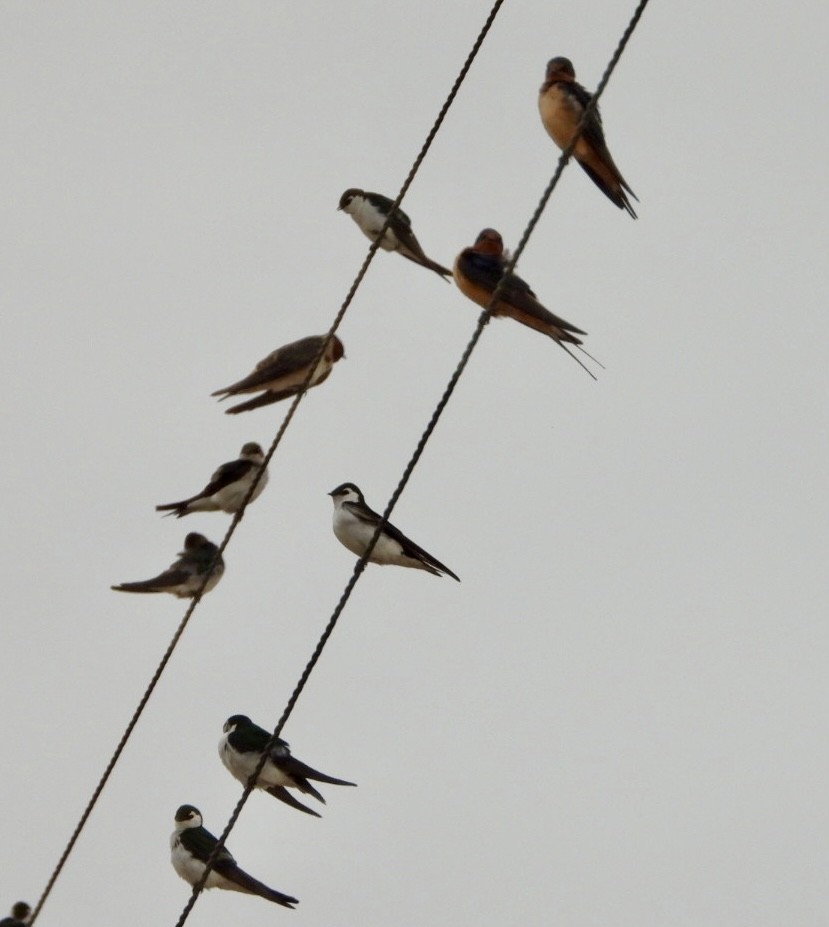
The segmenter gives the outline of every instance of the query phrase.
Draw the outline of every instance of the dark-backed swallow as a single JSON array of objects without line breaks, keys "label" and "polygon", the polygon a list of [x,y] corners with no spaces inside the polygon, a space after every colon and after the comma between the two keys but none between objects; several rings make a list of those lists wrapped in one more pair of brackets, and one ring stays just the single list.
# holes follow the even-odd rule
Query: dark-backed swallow
[{"label": "dark-backed swallow", "polygon": [[[379,515],[366,505],[361,490],[354,484],[349,482],[342,484],[330,492],[334,504],[333,531],[338,540],[350,551],[359,557],[363,555],[381,519]],[[370,562],[384,565],[391,564],[424,570],[436,576],[446,574],[460,582],[459,577],[447,567],[409,539],[392,524],[387,523],[380,533],[369,558]]]},{"label": "dark-backed swallow", "polygon": [[224,569],[223,559],[218,554],[218,547],[199,533],[191,532],[185,538],[184,549],[170,567],[155,578],[144,581],[122,583],[111,588],[117,591],[144,593],[167,592],[181,598],[192,598],[201,587],[205,575],[216,560],[216,562],[204,588],[204,594],[213,589],[223,575]]},{"label": "dark-backed swallow", "polygon": [[[236,414],[289,398],[298,393],[308,374],[309,369],[319,355],[326,336],[309,336],[279,348],[260,361],[249,375],[228,387],[212,392],[213,396],[227,397],[264,390],[261,395],[227,409],[226,414]],[[335,363],[344,356],[344,346],[335,334],[330,340],[316,366],[308,388],[318,385],[327,379]]]},{"label": "dark-backed swallow", "polygon": [[26,927],[31,912],[31,908],[29,904],[20,900],[14,904],[11,910],[11,915],[0,920],[0,927]]},{"label": "dark-backed swallow", "polygon": [[[355,786],[355,783],[331,777],[312,768],[292,756],[287,742],[278,738],[269,751],[267,759],[257,780],[256,786],[289,805],[303,812],[319,817],[318,813],[300,802],[288,792],[288,788],[295,788],[325,804],[325,799],[308,780],[313,780],[334,785]],[[224,734],[219,743],[219,755],[226,768],[242,785],[246,786],[271,738],[271,733],[255,724],[246,715],[233,715],[223,725]]]},{"label": "dark-backed swallow", "polygon": [[375,241],[389,214],[391,218],[379,247],[387,251],[395,251],[411,261],[435,272],[444,278],[451,276],[451,271],[426,256],[411,228],[411,221],[400,207],[391,212],[392,200],[380,194],[352,188],[345,191],[341,196],[338,208],[351,216],[363,232],[371,241]]},{"label": "dark-backed swallow", "polygon": [[221,465],[213,474],[209,482],[202,491],[186,500],[180,502],[158,505],[155,510],[174,514],[179,518],[194,512],[223,511],[233,515],[238,511],[258,473],[262,472],[249,501],[253,502],[263,491],[268,480],[267,470],[261,471],[264,460],[264,454],[259,444],[251,442],[243,446],[238,459]]},{"label": "dark-backed swallow", "polygon": [[[191,805],[181,805],[175,815],[175,829],[170,838],[172,864],[178,875],[193,887],[204,874],[205,863],[219,840],[202,826],[202,816],[198,809]],[[220,888],[259,896],[292,909],[299,902],[296,898],[272,889],[255,879],[240,868],[227,848],[222,847],[207,877],[204,888]]]},{"label": "dark-backed swallow", "polygon": [[[483,308],[487,307],[501,279],[507,260],[501,235],[494,229],[486,228],[480,232],[473,246],[465,248],[458,256],[454,265],[454,279],[462,293]],[[540,303],[527,283],[515,274],[510,274],[505,281],[492,312],[492,316],[507,316],[552,338],[579,363],[584,366],[567,348],[565,343],[581,347],[582,341],[576,335],[585,335],[585,332],[550,312]],[[594,375],[585,367],[590,376]]]},{"label": "dark-backed swallow", "polygon": [[[546,130],[558,147],[563,150],[570,142],[585,109],[593,95],[576,81],[574,68],[570,60],[564,57],[555,57],[548,62],[545,81],[540,87],[538,103],[541,120]],[[573,155],[587,174],[609,199],[618,207],[626,210],[632,218],[637,218],[625,191],[638,201],[636,196],[616,166],[606,145],[600,113],[597,107],[592,111],[573,150]]]}]

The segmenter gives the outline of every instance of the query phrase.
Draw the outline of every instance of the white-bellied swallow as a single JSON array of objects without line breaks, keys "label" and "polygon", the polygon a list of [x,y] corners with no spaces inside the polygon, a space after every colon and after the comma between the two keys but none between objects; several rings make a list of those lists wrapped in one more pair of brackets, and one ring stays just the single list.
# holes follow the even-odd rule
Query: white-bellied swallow
[{"label": "white-bellied swallow", "polygon": [[261,471],[264,460],[264,454],[260,445],[250,441],[243,446],[238,459],[221,465],[213,474],[209,482],[201,492],[183,501],[155,506],[156,510],[174,514],[179,518],[194,512],[223,511],[233,515],[238,511],[258,473],[262,472],[249,501],[252,502],[259,497],[267,484],[268,478],[267,470]]},{"label": "white-bellied swallow", "polygon": [[184,548],[170,567],[155,578],[143,581],[127,582],[112,586],[113,590],[126,592],[147,593],[168,592],[180,598],[193,598],[200,588],[206,574],[216,559],[216,563],[204,588],[204,594],[212,590],[222,577],[224,570],[224,561],[218,554],[218,547],[199,533],[191,532],[185,537]]},{"label": "white-bellied swallow", "polygon": [[[474,302],[483,308],[487,307],[502,277],[507,260],[501,235],[495,229],[487,228],[480,232],[473,246],[462,249],[454,264],[454,279],[461,292]],[[538,300],[528,284],[515,274],[510,274],[504,283],[491,315],[498,317],[508,316],[523,324],[552,338],[572,356],[566,345],[582,346],[582,340],[576,335],[585,335],[585,332],[547,310]],[[573,357],[591,376],[595,376],[577,359]]]},{"label": "white-bellied swallow", "polygon": [[[355,783],[329,776],[310,767],[292,756],[287,742],[278,738],[268,753],[268,758],[257,780],[256,786],[283,802],[301,811],[319,817],[318,813],[300,802],[288,792],[288,788],[294,788],[325,803],[324,798],[309,780],[336,785],[355,786]],[[219,743],[219,755],[226,768],[243,786],[247,784],[272,736],[269,732],[252,722],[249,717],[239,714],[230,717],[223,726],[223,735]]]},{"label": "white-bellied swallow", "polygon": [[[348,482],[342,484],[330,492],[334,504],[333,531],[338,540],[350,551],[359,557],[364,553],[382,517],[368,507],[361,491],[355,484]],[[381,531],[369,558],[370,562],[384,565],[391,564],[424,570],[436,576],[447,574],[460,583],[459,577],[447,567],[409,539],[392,524],[387,523]]]},{"label": "white-bellied swallow", "polygon": [[392,215],[379,247],[384,250],[398,253],[411,261],[435,272],[445,279],[451,276],[451,271],[426,256],[412,230],[409,218],[399,206],[392,212],[393,201],[383,195],[351,187],[343,193],[337,209],[350,214],[358,226],[371,241],[375,241],[388,216]]},{"label": "white-bellied swallow", "polygon": [[[559,148],[563,150],[570,142],[586,107],[593,95],[575,80],[575,72],[572,62],[564,57],[556,57],[548,61],[545,80],[539,90],[538,105],[541,119],[545,129]],[[638,218],[626,194],[638,199],[616,166],[606,144],[599,109],[595,108],[588,119],[574,148],[573,155],[583,169],[604,194],[618,207],[627,211],[632,218]]]},{"label": "white-bellied swallow", "polygon": [[[201,813],[194,806],[186,804],[179,807],[175,815],[175,829],[170,838],[172,864],[178,875],[192,886],[200,880],[204,872],[206,862],[218,841],[216,837],[203,827]],[[292,909],[299,902],[296,898],[270,888],[249,875],[240,868],[227,848],[223,846],[207,878],[204,888],[219,888],[255,895]]]},{"label": "white-bellied swallow", "polygon": [[10,916],[5,917],[0,920],[0,927],[27,927],[31,912],[31,908],[29,904],[23,901],[18,901],[12,907]]},{"label": "white-bellied swallow", "polygon": [[[259,396],[226,409],[226,414],[236,414],[286,399],[298,393],[308,374],[309,369],[319,355],[327,336],[309,336],[275,350],[259,362],[251,373],[240,381],[212,393],[222,399],[242,394],[264,391]],[[335,363],[344,356],[344,346],[335,334],[328,343],[322,356],[317,363],[308,388],[318,385],[327,379]]]}]

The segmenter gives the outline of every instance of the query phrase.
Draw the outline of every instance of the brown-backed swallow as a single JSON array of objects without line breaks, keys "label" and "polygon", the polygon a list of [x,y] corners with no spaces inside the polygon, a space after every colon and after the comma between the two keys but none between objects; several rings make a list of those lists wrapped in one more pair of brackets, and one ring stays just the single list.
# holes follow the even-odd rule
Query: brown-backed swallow
[{"label": "brown-backed swallow", "polygon": [[379,247],[387,251],[395,251],[411,261],[435,272],[445,278],[451,277],[451,271],[427,257],[412,230],[410,218],[398,207],[392,212],[393,200],[377,193],[368,192],[355,188],[350,188],[343,193],[337,209],[347,212],[371,241],[375,241],[387,218],[392,215]]},{"label": "brown-backed swallow", "polygon": [[146,593],[167,592],[181,598],[193,598],[201,587],[204,577],[215,560],[215,564],[204,588],[204,594],[212,590],[222,577],[225,568],[223,560],[218,554],[218,547],[199,533],[191,532],[185,538],[184,549],[170,567],[156,577],[145,581],[127,582],[111,587],[115,591]]},{"label": "brown-backed swallow", "polygon": [[[485,228],[478,236],[473,246],[465,248],[457,257],[454,266],[454,279],[462,293],[483,308],[487,307],[502,277],[507,261],[501,236],[495,229]],[[585,332],[547,310],[538,300],[528,284],[515,274],[508,274],[492,312],[492,316],[507,316],[552,338],[579,363],[584,366],[567,348],[566,343],[580,348],[582,341],[576,335],[585,335]]]},{"label": "brown-backed swallow", "polygon": [[[310,336],[279,348],[260,361],[249,375],[228,387],[213,392],[212,396],[219,396],[223,399],[240,394],[264,391],[259,396],[226,409],[226,414],[236,414],[289,398],[298,393],[307,376],[310,367],[318,357],[326,336]],[[344,356],[344,346],[336,335],[330,339],[324,353],[317,363],[309,384],[309,388],[320,384],[328,377],[335,363]]]},{"label": "brown-backed swallow", "polygon": [[[542,122],[546,130],[558,147],[563,150],[570,142],[585,109],[593,95],[576,81],[574,67],[570,60],[564,57],[555,57],[548,62],[545,81],[540,87],[538,105]],[[587,174],[609,199],[618,207],[627,211],[632,218],[637,218],[625,191],[639,201],[615,164],[606,144],[599,109],[595,108],[588,119],[574,148],[573,155]]]},{"label": "brown-backed swallow", "polygon": [[[181,502],[157,505],[156,510],[174,514],[179,518],[194,512],[222,511],[232,514],[238,512],[254,480],[263,468],[264,454],[260,445],[254,442],[250,442],[243,445],[238,459],[222,464],[213,474],[210,481],[201,492]],[[252,502],[263,492],[268,480],[268,474],[266,469],[261,475],[248,502]]]}]

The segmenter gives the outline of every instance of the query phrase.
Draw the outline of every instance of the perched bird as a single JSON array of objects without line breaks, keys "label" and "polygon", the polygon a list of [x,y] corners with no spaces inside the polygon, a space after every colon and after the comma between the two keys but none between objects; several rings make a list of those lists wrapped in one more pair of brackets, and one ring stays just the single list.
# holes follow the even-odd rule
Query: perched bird
[{"label": "perched bird", "polygon": [[[175,815],[175,829],[170,838],[172,864],[178,875],[193,887],[204,874],[205,863],[219,840],[202,826],[202,815],[194,806],[185,804],[179,807]],[[205,883],[205,889],[218,888],[256,895],[292,909],[298,902],[296,898],[272,889],[250,876],[240,868],[227,848],[223,847],[220,851]]]},{"label": "perched bird", "polygon": [[[462,250],[454,263],[454,279],[461,292],[481,307],[486,308],[502,276],[507,260],[501,235],[495,229],[487,228],[480,232],[473,246]],[[594,376],[566,347],[565,343],[580,347],[583,341],[575,335],[585,335],[585,332],[550,312],[540,303],[527,283],[515,274],[510,274],[507,278],[492,312],[492,316],[507,316],[552,338],[590,374]]]},{"label": "perched bird", "polygon": [[180,518],[194,512],[222,511],[232,514],[238,512],[256,476],[262,471],[259,479],[249,501],[253,501],[260,496],[268,481],[268,470],[262,470],[264,454],[260,445],[250,441],[243,446],[238,459],[221,465],[213,474],[209,482],[202,491],[184,501],[155,506],[157,511],[165,511]]},{"label": "perched bird", "polygon": [[13,906],[11,910],[11,915],[0,920],[0,927],[26,927],[31,911],[30,905],[22,901],[18,901]]},{"label": "perched bird", "polygon": [[155,578],[143,581],[121,583],[110,588],[117,591],[145,593],[168,592],[180,598],[193,598],[200,588],[206,574],[215,560],[216,562],[204,588],[204,594],[212,590],[222,577],[224,570],[224,561],[218,554],[218,547],[199,533],[191,532],[186,536],[183,551],[179,553],[178,558],[169,568]]},{"label": "perched bird", "polygon": [[[558,147],[563,150],[569,143],[586,107],[593,95],[575,80],[575,70],[570,60],[564,57],[555,57],[548,62],[545,81],[540,87],[538,103],[541,120],[546,130]],[[625,209],[632,218],[637,218],[625,191],[639,201],[616,166],[606,145],[600,114],[597,107],[590,115],[574,148],[573,155],[584,170],[594,182],[617,207]]]},{"label": "perched bird", "polygon": [[[318,813],[300,802],[288,792],[287,788],[296,788],[302,793],[311,795],[324,804],[326,800],[308,780],[313,780],[335,785],[352,786],[357,784],[321,773],[293,757],[286,741],[279,738],[269,752],[268,757],[257,780],[256,786],[296,809],[318,817]],[[271,737],[271,733],[255,724],[246,715],[233,715],[223,725],[224,734],[219,742],[219,755],[226,768],[241,784],[246,785]]]},{"label": "perched bird", "polygon": [[[211,395],[223,398],[233,395],[263,391],[261,395],[227,409],[226,414],[236,414],[289,398],[298,393],[307,376],[309,369],[319,355],[326,336],[309,336],[279,348],[260,361],[249,375],[228,387],[215,391]],[[321,384],[328,377],[335,363],[344,356],[344,346],[337,336],[332,336],[316,366],[308,388]]]},{"label": "perched bird", "polygon": [[[394,201],[382,195],[354,188],[350,188],[343,193],[340,199],[338,210],[344,211],[351,216],[363,232],[371,241],[375,241],[391,210]],[[426,256],[411,228],[411,220],[398,206],[391,214],[391,218],[379,247],[387,251],[395,251],[411,261],[435,272],[444,278],[451,276],[451,271]]]},{"label": "perched bird", "polygon": [[[340,485],[329,493],[334,502],[333,530],[336,537],[345,547],[357,556],[363,555],[382,517],[367,506],[361,491],[355,484],[348,482]],[[387,523],[380,533],[369,558],[370,562],[386,565],[391,564],[420,569],[437,576],[445,574],[460,582],[459,577],[447,567],[409,539],[392,524]]]}]

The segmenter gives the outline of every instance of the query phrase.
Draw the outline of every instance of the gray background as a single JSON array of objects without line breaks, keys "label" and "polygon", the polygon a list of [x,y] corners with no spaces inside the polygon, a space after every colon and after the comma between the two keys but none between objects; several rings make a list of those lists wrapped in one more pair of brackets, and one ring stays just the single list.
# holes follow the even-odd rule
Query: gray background
[{"label": "gray background", "polygon": [[[735,925],[827,923],[826,568],[827,517],[826,6],[653,2],[602,101],[613,156],[640,199],[638,223],[614,208],[575,165],[568,169],[518,267],[548,307],[591,333],[586,347],[607,365],[595,384],[550,341],[508,320],[492,321],[394,516],[395,523],[462,576],[462,585],[413,571],[370,566],[285,732],[299,758],[361,784],[355,791],[329,787],[321,822],[254,794],[228,843],[245,869],[303,902],[294,914],[242,895],[213,892],[200,899],[190,922],[310,925],[608,924]],[[278,345],[326,329],[369,245],[336,202],[349,185],[395,195],[488,11],[489,2],[201,3],[6,2],[0,10],[3,238],[2,661],[3,740],[0,906],[37,897],[185,607],[178,600],[113,594],[110,583],[149,577],[171,561],[188,529],[219,541],[229,521],[221,514],[162,520],[152,506],[191,494],[248,439],[269,444],[286,406],[228,418],[209,396]],[[227,576],[199,609],[39,921],[42,927],[87,923],[173,924],[190,892],[169,866],[167,842],[176,806],[195,802],[218,833],[240,792],[215,755],[223,720],[236,711],[273,725],[352,569],[353,559],[331,535],[329,489],[353,479],[376,509],[383,507],[474,326],[478,309],[431,273],[381,252],[340,329],[348,357],[302,405],[272,468],[272,483],[244,520],[227,554]],[[488,224],[514,246],[555,165],[557,151],[541,127],[534,101],[549,56],[568,54],[585,86],[594,88],[633,8],[632,2],[507,2],[404,205],[428,254],[446,264]]]}]

